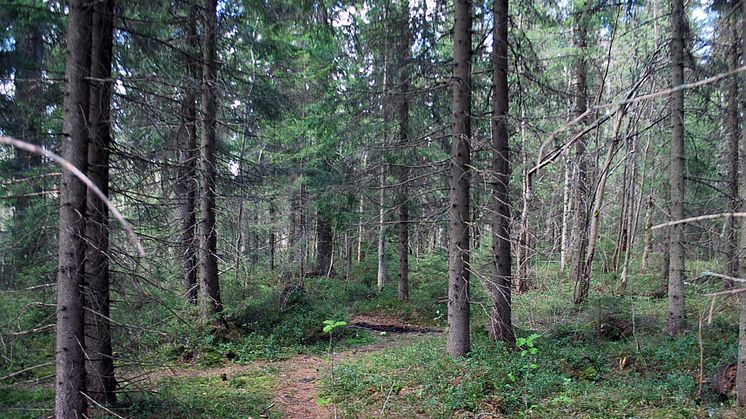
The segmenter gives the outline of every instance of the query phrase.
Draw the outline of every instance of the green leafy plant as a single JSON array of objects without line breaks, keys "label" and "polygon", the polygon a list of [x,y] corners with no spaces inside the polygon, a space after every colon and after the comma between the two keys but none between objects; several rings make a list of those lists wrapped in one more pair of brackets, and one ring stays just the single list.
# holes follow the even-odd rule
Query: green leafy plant
[{"label": "green leafy plant", "polygon": [[[528,403],[527,394],[525,390],[533,375],[533,371],[538,368],[537,360],[539,352],[535,342],[542,336],[534,333],[526,337],[516,338],[516,347],[520,352],[520,356],[522,361],[520,365],[520,372],[524,382],[523,400],[525,408],[528,409]],[[509,373],[508,378],[515,383],[516,379],[514,373]]]},{"label": "green leafy plant", "polygon": [[[335,329],[344,327],[348,324],[346,321],[328,320],[323,320],[323,332],[329,334],[329,342],[328,351],[330,358],[330,379],[332,390],[332,399],[336,398],[335,397],[334,366],[333,345],[333,333]],[[328,401],[324,399],[321,399],[316,402],[322,406],[328,403]],[[336,405],[335,406],[335,416],[336,418]]]}]

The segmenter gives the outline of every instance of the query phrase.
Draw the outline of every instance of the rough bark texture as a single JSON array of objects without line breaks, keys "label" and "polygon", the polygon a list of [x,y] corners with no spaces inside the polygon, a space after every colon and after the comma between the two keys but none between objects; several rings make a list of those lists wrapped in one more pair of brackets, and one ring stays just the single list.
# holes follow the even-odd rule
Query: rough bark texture
[{"label": "rough bark texture", "polygon": [[[670,242],[669,251],[670,255],[669,272],[667,324],[667,333],[672,336],[680,335],[684,330],[686,326],[684,300],[684,224],[678,224],[670,228]],[[671,97],[671,114],[672,136],[670,160],[670,206],[672,220],[684,219],[684,98],[682,89],[673,93]],[[672,86],[678,86],[684,83],[684,33],[685,29],[683,0],[674,0],[671,17],[672,31],[671,49],[672,69]]]},{"label": "rough bark texture", "polygon": [[470,159],[471,149],[470,143],[471,131],[470,117],[471,105],[471,41],[472,3],[468,0],[455,0],[455,21],[453,34],[454,44],[453,117],[453,133],[451,157],[450,201],[449,218],[450,224],[449,257],[448,324],[447,351],[452,356],[465,356],[470,350],[469,251],[469,232],[468,225],[470,213],[469,208]]},{"label": "rough bark texture", "polygon": [[505,342],[511,346],[516,342],[512,324],[511,299],[512,272],[511,268],[510,213],[509,187],[510,169],[508,122],[509,98],[507,73],[508,71],[508,0],[493,0],[493,12],[495,23],[493,33],[493,64],[492,79],[493,84],[492,117],[491,125],[493,150],[492,167],[494,178],[492,186],[492,203],[494,216],[492,230],[492,250],[493,272],[487,287],[491,302],[489,335],[491,339]]},{"label": "rough bark texture", "polygon": [[[746,406],[746,293],[741,293],[739,297],[740,313],[739,340],[738,344],[739,348],[738,357],[736,384],[735,384],[738,403],[741,406]],[[742,186],[739,192],[741,199],[741,211],[744,211],[744,202],[746,202],[746,171],[746,117],[742,118],[743,128],[741,134],[741,141],[739,145],[740,155],[739,163],[740,169],[740,181]],[[741,279],[746,277],[746,218],[740,218],[740,231],[741,235],[740,239],[738,256],[739,258],[739,270]],[[742,56],[746,61],[746,17],[742,19],[741,30],[741,36]],[[741,96],[742,115],[746,115],[746,98]],[[746,13],[746,0],[741,0],[741,7],[742,13]],[[746,75],[741,74],[742,85],[746,87]]]},{"label": "rough bark texture", "polygon": [[[573,225],[572,240],[573,245],[572,254],[573,260],[572,279],[577,280],[581,274],[587,240],[586,234],[588,221],[587,206],[587,198],[588,192],[587,181],[586,142],[584,138],[580,138],[575,143],[575,193],[576,205],[575,220]],[[575,66],[575,92],[574,115],[579,116],[585,113],[588,108],[587,70],[586,54],[587,36],[586,19],[591,1],[587,1],[581,16],[576,24],[574,41],[577,55]]]},{"label": "rough bark texture", "polygon": [[[727,185],[730,200],[728,212],[737,212],[739,207],[738,164],[739,166],[738,146],[740,134],[739,127],[739,92],[738,77],[731,77],[727,82],[727,156],[728,160],[726,169]],[[727,217],[725,221],[725,235],[724,246],[725,274],[733,278],[738,272],[738,259],[736,255],[737,245],[737,238],[735,217]],[[737,10],[725,19],[727,19],[727,25],[729,42],[727,55],[728,71],[735,71],[739,66],[738,36],[737,23]],[[733,287],[733,281],[727,280],[726,287]]]},{"label": "rough bark texture", "polygon": [[217,238],[215,209],[216,199],[215,183],[216,173],[215,161],[216,139],[216,88],[215,84],[216,66],[216,35],[217,29],[216,0],[205,0],[204,5],[203,64],[203,78],[201,108],[203,120],[203,126],[201,139],[200,180],[200,248],[199,252],[200,278],[200,302],[203,319],[206,320],[222,310],[219,286],[217,254]]},{"label": "rough bark texture", "polygon": [[399,74],[399,99],[398,103],[399,123],[399,144],[404,160],[399,169],[399,183],[397,200],[399,223],[399,242],[398,246],[399,260],[399,271],[398,294],[400,301],[409,300],[409,203],[408,199],[409,161],[409,109],[410,67],[411,33],[409,27],[409,1],[405,0],[401,7],[402,19],[400,23],[401,32]]},{"label": "rough bark texture", "polygon": [[377,249],[377,258],[378,262],[377,277],[377,288],[379,291],[384,288],[387,276],[386,270],[385,249],[385,234],[386,229],[385,224],[385,212],[384,205],[386,181],[386,167],[383,161],[380,168],[379,181],[379,188],[378,217],[379,227]]},{"label": "rough bark texture", "polygon": [[316,264],[315,274],[321,276],[329,275],[332,267],[333,237],[332,225],[329,219],[320,211],[317,214],[317,224],[316,229],[317,241]]},{"label": "rough bark texture", "polygon": [[[86,414],[87,403],[83,394],[85,390],[84,323],[83,298],[85,245],[83,240],[86,205],[86,187],[68,171],[63,171],[60,188],[59,243],[59,252],[57,282],[57,318],[55,396],[55,417],[60,418],[76,418]],[[67,33],[67,47],[63,126],[63,158],[85,173],[87,162],[88,131],[86,125],[89,106],[89,86],[87,80],[90,70],[91,8],[88,2],[81,0],[70,0]]]},{"label": "rough bark texture", "polygon": [[199,85],[199,66],[197,59],[199,48],[196,30],[197,22],[197,14],[196,7],[192,6],[189,11],[188,17],[189,23],[186,29],[188,53],[185,57],[185,70],[187,77],[185,81],[184,96],[182,107],[182,126],[180,130],[180,140],[183,144],[180,154],[179,214],[181,225],[179,241],[183,274],[183,288],[185,302],[197,304],[197,259],[196,184],[196,167],[198,160],[197,135],[197,107],[196,102]]},{"label": "rough bark texture", "polygon": [[[114,404],[116,400],[110,317],[110,285],[108,256],[109,240],[109,225],[108,210],[104,202],[93,193],[88,190],[86,215],[85,306],[85,336],[87,395],[97,402],[104,404]],[[109,172],[109,149],[111,141],[110,125],[111,115],[111,99],[112,85],[111,80],[114,0],[105,0],[95,3],[93,7],[91,53],[91,73],[89,108],[90,139],[88,146],[88,177],[108,196]]]}]

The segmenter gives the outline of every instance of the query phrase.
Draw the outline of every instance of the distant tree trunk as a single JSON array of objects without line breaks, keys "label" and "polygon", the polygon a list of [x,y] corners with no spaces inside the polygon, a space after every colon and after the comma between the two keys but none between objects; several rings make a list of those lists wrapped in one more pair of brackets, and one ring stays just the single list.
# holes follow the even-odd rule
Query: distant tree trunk
[{"label": "distant tree trunk", "polygon": [[[746,293],[739,293],[740,316],[737,373],[735,387],[739,406],[746,406]],[[741,211],[744,211],[744,202],[746,202],[746,116],[742,120],[744,128],[741,132],[741,141],[739,145],[740,155],[739,163],[740,171],[740,182],[742,186],[739,191],[741,202]],[[739,268],[740,278],[746,278],[746,218],[740,218]],[[741,35],[742,57],[746,57],[746,18],[742,18]],[[746,98],[741,94],[742,115],[746,115]],[[746,14],[746,0],[741,0],[741,12]],[[741,74],[742,85],[746,87],[746,75]]]},{"label": "distant tree trunk", "polygon": [[[108,210],[104,202],[93,193],[88,190],[86,214],[86,248],[85,273],[86,286],[84,303],[85,307],[85,335],[87,395],[99,403],[116,404],[116,381],[114,377],[110,316],[110,287],[108,255],[109,243],[109,225]],[[104,0],[93,4],[92,28],[89,112],[90,140],[88,147],[88,177],[108,196],[109,174],[109,160],[111,108],[110,104],[112,87],[111,78],[113,35],[113,21],[114,5],[113,0]]]},{"label": "distant tree trunk", "polygon": [[275,267],[276,238],[276,235],[274,225],[276,222],[275,218],[276,214],[276,209],[274,200],[270,200],[269,207],[269,221],[272,227],[271,228],[269,236],[269,259],[270,271],[274,271]]},{"label": "distant tree trunk", "polygon": [[[737,213],[739,206],[739,196],[738,173],[739,163],[738,148],[740,136],[739,125],[739,92],[738,77],[731,77],[728,81],[727,100],[728,104],[727,115],[727,128],[728,133],[727,146],[728,163],[726,172],[728,189],[730,201],[728,211]],[[725,236],[724,244],[725,272],[727,276],[733,277],[738,274],[737,239],[737,235],[734,217],[727,217],[725,221]],[[727,54],[728,71],[735,71],[739,66],[737,11],[726,18],[730,41]],[[729,288],[733,286],[733,281],[727,280],[725,285]]]},{"label": "distant tree trunk", "polygon": [[[18,108],[18,116],[12,127],[7,127],[12,134],[23,140],[39,144],[42,132],[41,119],[44,115],[43,88],[43,79],[44,35],[37,24],[18,24],[18,31],[14,34],[18,64],[16,65],[14,82],[15,92],[14,101]],[[15,149],[15,159],[20,178],[25,176],[29,169],[40,165],[42,161],[40,156],[19,149]],[[26,196],[19,196],[15,201],[14,207],[16,216],[23,216],[30,205],[30,198]],[[26,248],[21,250],[21,256],[27,257],[32,255],[33,249]]]},{"label": "distant tree trunk", "polygon": [[196,55],[199,51],[196,29],[197,23],[197,15],[196,6],[191,6],[188,13],[187,36],[188,53],[185,59],[187,77],[185,81],[184,94],[182,105],[182,125],[179,132],[183,142],[183,147],[180,153],[179,213],[181,225],[179,241],[183,274],[183,288],[184,298],[187,303],[196,304],[198,287],[197,282],[197,257],[196,186],[196,165],[199,159],[197,144],[197,112],[196,105],[199,70]]},{"label": "distant tree trunk", "polygon": [[652,217],[654,205],[654,199],[652,193],[648,195],[646,202],[645,231],[643,241],[643,251],[641,259],[641,267],[642,271],[646,271],[647,269],[649,255],[652,247]]},{"label": "distant tree trunk", "polygon": [[[668,298],[667,333],[672,336],[677,336],[684,332],[686,325],[684,299],[684,227],[682,223],[670,227],[670,254]],[[670,163],[670,190],[671,220],[679,220],[684,218],[684,99],[683,90],[677,90],[671,94],[671,113],[672,135]],[[673,0],[672,19],[672,40],[671,44],[672,66],[672,88],[684,83],[684,36],[685,28],[683,0]]]},{"label": "distant tree trunk", "polygon": [[[580,276],[588,239],[586,234],[588,222],[587,205],[587,181],[586,142],[584,138],[580,138],[575,143],[575,207],[576,211],[572,237],[573,245],[573,263],[572,278],[576,279]],[[581,16],[578,20],[575,27],[575,37],[574,41],[577,55],[575,65],[575,97],[574,112],[577,118],[584,114],[588,108],[587,73],[586,51],[587,43],[587,24],[586,19],[591,2],[587,1]]]},{"label": "distant tree trunk", "polygon": [[[55,417],[60,418],[74,418],[86,416],[87,402],[84,396],[86,383],[84,345],[85,340],[83,299],[85,246],[83,237],[85,232],[84,216],[86,211],[86,186],[68,171],[63,171],[60,187],[59,244],[57,283],[57,314],[55,396]],[[70,0],[67,27],[67,49],[63,122],[63,158],[85,173],[87,164],[88,133],[86,123],[88,116],[90,94],[89,90],[91,30],[91,7],[89,2],[81,0]]]},{"label": "distant tree trunk", "polygon": [[315,273],[319,276],[324,276],[330,273],[333,250],[333,236],[332,225],[328,218],[319,210],[317,214],[317,222],[316,229],[317,241],[316,264]]},{"label": "distant tree trunk", "polygon": [[385,210],[384,208],[386,169],[385,163],[381,163],[379,178],[379,203],[378,201],[379,212],[378,216],[379,228],[377,252],[378,267],[377,272],[377,287],[379,291],[383,289],[385,285],[387,273],[386,272],[385,247]]},{"label": "distant tree trunk", "polygon": [[449,256],[448,323],[447,352],[452,356],[466,356],[470,350],[470,316],[469,285],[470,281],[469,262],[469,186],[470,182],[471,132],[470,116],[471,108],[471,48],[472,4],[470,0],[455,0],[455,20],[453,34],[454,43],[453,50],[454,59],[453,102],[453,140],[451,156],[450,205],[449,214],[450,223]]},{"label": "distant tree trunk", "polygon": [[487,287],[491,302],[489,335],[492,340],[504,342],[509,345],[515,345],[515,336],[512,324],[511,291],[512,279],[510,229],[511,217],[509,191],[510,165],[508,123],[509,102],[508,71],[508,0],[493,0],[494,27],[493,34],[492,75],[493,89],[491,131],[492,137],[492,169],[494,178],[492,188],[493,225],[492,230],[492,250],[493,272]]},{"label": "distant tree trunk", "polygon": [[397,203],[399,216],[399,273],[398,294],[400,301],[409,300],[409,219],[408,183],[410,171],[408,166],[409,146],[409,94],[411,71],[409,66],[412,37],[409,26],[409,1],[405,0],[401,7],[402,19],[400,26],[401,31],[399,73],[399,87],[400,91],[398,104],[399,122],[399,143],[404,160],[399,169],[399,186]]},{"label": "distant tree trunk", "polygon": [[201,139],[200,180],[200,248],[199,252],[200,272],[200,302],[203,320],[207,320],[213,315],[220,312],[222,308],[219,285],[217,254],[217,238],[215,209],[216,203],[216,161],[215,157],[216,145],[216,88],[215,84],[216,66],[216,43],[217,21],[216,8],[217,0],[205,0],[204,4],[203,59],[203,76],[201,110],[203,121],[203,126]]},{"label": "distant tree trunk", "polygon": [[562,153],[565,166],[563,188],[563,205],[560,250],[560,267],[563,271],[567,266],[568,256],[572,247],[571,237],[572,225],[571,221],[572,211],[572,180],[574,177],[574,171],[569,154],[569,150]]}]

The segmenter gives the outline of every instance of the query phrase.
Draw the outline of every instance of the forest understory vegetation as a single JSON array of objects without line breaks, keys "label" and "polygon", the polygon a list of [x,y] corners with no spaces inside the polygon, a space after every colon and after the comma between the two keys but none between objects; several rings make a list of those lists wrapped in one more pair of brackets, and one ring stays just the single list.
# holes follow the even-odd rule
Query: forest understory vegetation
[{"label": "forest understory vegetation", "polygon": [[5,0],[0,3],[0,416],[16,418],[431,417],[746,417],[746,65],[746,0],[547,1],[397,0]]},{"label": "forest understory vegetation", "polygon": [[[373,350],[342,358],[335,366],[333,383],[325,366],[319,370],[317,405],[336,405],[340,417],[473,417],[482,413],[527,417],[740,417],[744,412],[732,398],[733,377],[724,377],[737,354],[732,343],[738,336],[736,304],[732,297],[706,297],[722,289],[722,279],[704,276],[686,284],[690,330],[674,340],[660,333],[665,317],[666,301],[658,275],[639,273],[635,265],[626,292],[620,295],[618,277],[601,273],[594,280],[592,296],[581,311],[566,304],[574,289],[565,272],[551,264],[536,267],[536,289],[514,296],[517,340],[534,335],[535,352],[526,354],[489,341],[487,333],[488,318],[484,310],[473,310],[474,350],[467,359],[453,359],[442,351],[445,338],[443,332],[419,333],[401,345],[378,345],[382,340],[396,341],[401,335],[347,326],[338,332],[333,350],[339,355],[372,346]],[[412,300],[402,304],[392,288],[378,292],[365,285],[364,275],[375,275],[375,260],[360,263],[351,279],[316,277],[307,279],[304,293],[291,297],[283,308],[282,286],[274,274],[257,272],[250,283],[225,287],[226,323],[222,329],[205,328],[198,323],[199,310],[157,311],[154,306],[128,307],[114,313],[128,328],[114,335],[128,337],[115,345],[135,357],[125,356],[116,364],[121,389],[120,405],[111,411],[126,417],[284,417],[271,401],[281,364],[309,354],[328,360],[327,338],[322,331],[324,319],[352,320],[360,314],[443,330],[445,326],[445,288],[444,253],[437,252],[412,261]],[[51,365],[13,377],[21,385],[0,387],[0,401],[7,417],[30,418],[45,414],[54,394],[46,378],[53,371]],[[16,337],[12,347],[27,349],[6,372],[43,362],[51,342],[49,335]],[[31,326],[40,319],[39,309],[28,307],[25,316],[2,316],[3,328]],[[708,271],[711,261],[689,261],[693,279]],[[6,307],[25,306],[22,293],[0,302]],[[477,308],[488,298],[480,286],[476,286],[472,302]],[[153,299],[179,306],[165,290]],[[114,417],[104,411],[95,411],[94,417]]]}]

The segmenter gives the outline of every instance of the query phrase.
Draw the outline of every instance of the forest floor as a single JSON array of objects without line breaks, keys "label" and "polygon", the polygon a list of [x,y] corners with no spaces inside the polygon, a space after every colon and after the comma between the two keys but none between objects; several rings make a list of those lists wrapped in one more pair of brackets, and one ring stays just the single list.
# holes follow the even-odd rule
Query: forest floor
[{"label": "forest floor", "polygon": [[[321,418],[336,417],[336,408],[329,398],[320,397],[320,387],[322,380],[332,377],[332,366],[337,363],[352,362],[365,355],[411,345],[415,343],[443,333],[441,329],[410,324],[402,321],[395,316],[383,314],[358,315],[350,321],[348,327],[371,332],[372,342],[360,346],[348,347],[325,354],[302,354],[284,360],[270,361],[263,360],[240,364],[230,363],[217,367],[203,368],[196,364],[186,364],[176,367],[167,367],[136,374],[129,374],[123,381],[132,383],[137,382],[139,387],[158,392],[164,383],[172,383],[176,380],[186,382],[197,380],[218,381],[230,383],[239,382],[249,377],[264,376],[270,384],[263,387],[269,390],[270,399],[259,411],[259,417],[308,418]],[[197,393],[201,390],[196,385],[193,390]]]}]

